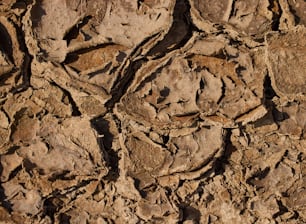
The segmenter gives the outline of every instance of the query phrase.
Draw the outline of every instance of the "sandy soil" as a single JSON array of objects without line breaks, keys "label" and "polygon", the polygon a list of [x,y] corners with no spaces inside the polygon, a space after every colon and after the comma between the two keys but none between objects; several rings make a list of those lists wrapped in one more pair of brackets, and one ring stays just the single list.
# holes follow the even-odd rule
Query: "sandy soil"
[{"label": "sandy soil", "polygon": [[78,224],[97,223],[182,223],[246,223],[266,224],[277,223],[306,223],[306,0],[56,0],[1,0],[0,5],[0,223],[64,223]]}]

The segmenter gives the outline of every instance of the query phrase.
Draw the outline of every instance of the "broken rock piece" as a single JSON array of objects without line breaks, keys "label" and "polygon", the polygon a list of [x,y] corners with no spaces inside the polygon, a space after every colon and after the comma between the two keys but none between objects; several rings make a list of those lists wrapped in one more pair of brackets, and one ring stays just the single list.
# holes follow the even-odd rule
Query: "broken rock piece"
[{"label": "broken rock piece", "polygon": [[261,36],[267,31],[272,29],[272,19],[273,13],[268,10],[269,4],[270,4],[268,0],[250,0],[244,1],[240,0],[236,1],[230,0],[215,0],[217,1],[207,0],[202,1],[196,0],[191,0],[191,14],[194,22],[196,26],[200,29],[204,31],[213,31],[217,28],[216,24],[224,25],[230,29],[240,31],[240,35],[248,35]]},{"label": "broken rock piece", "polygon": [[[109,43],[117,43],[129,47],[134,47],[147,37],[163,32],[169,28],[171,20],[170,14],[173,9],[173,4],[171,1],[167,2],[160,2],[149,6],[144,3],[139,6],[136,1],[125,2],[124,4],[119,1],[104,1],[99,3],[93,0],[88,1],[40,1],[33,4],[30,11],[24,20],[26,25],[35,34],[35,40],[29,31],[26,39],[37,47],[31,48],[31,54],[38,56],[51,61],[62,62],[65,60],[67,54],[78,50]],[[121,27],[119,34],[114,27]],[[53,26],[53,30],[48,28]],[[149,24],[147,29],[144,28]]]},{"label": "broken rock piece", "polygon": [[[212,56],[203,56],[199,50],[196,54],[189,55],[187,52],[168,54],[170,55],[155,62],[144,63],[141,68],[137,71],[134,79],[126,94],[122,98],[116,109],[119,117],[125,117],[143,124],[146,126],[152,125],[158,129],[166,129],[188,127],[192,126],[197,120],[200,113],[202,120],[209,116],[216,116],[233,121],[244,114],[249,112],[249,116],[238,120],[245,123],[261,118],[266,112],[263,108],[260,113],[250,113],[254,109],[261,105],[262,86],[258,84],[254,86],[253,82],[263,83],[265,69],[253,69],[253,56],[242,52],[231,61]],[[242,46],[236,47],[243,52],[245,48]],[[250,83],[253,87],[250,90],[246,85]],[[203,45],[206,41],[199,40]],[[197,40],[191,44],[197,44]],[[219,49],[219,44],[215,47]]]},{"label": "broken rock piece", "polygon": [[269,73],[271,77],[272,85],[277,94],[282,97],[291,100],[300,98],[305,99],[306,93],[306,62],[306,31],[305,27],[299,26],[292,30],[279,33],[275,32],[266,34],[266,45],[267,43],[266,54],[268,63]]},{"label": "broken rock piece", "polygon": [[306,9],[305,11],[306,6],[306,2],[303,0],[288,0],[288,4],[290,5],[290,9],[292,13],[294,13],[295,22],[298,24],[300,24],[306,26]]},{"label": "broken rock piece", "polygon": [[[201,170],[205,166],[209,167],[222,152],[223,150],[223,140],[225,136],[225,131],[219,126],[206,127],[204,126],[189,134],[173,137],[168,137],[169,139],[165,147],[154,142],[143,133],[136,130],[131,131],[131,133],[124,136],[125,140],[122,146],[125,150],[125,167],[128,171],[128,174],[139,181],[141,188],[149,185],[155,182],[155,178],[174,174],[178,174],[183,179],[195,171]],[[201,171],[199,172],[195,172],[194,176],[201,175]],[[186,176],[185,173],[189,173]]]}]

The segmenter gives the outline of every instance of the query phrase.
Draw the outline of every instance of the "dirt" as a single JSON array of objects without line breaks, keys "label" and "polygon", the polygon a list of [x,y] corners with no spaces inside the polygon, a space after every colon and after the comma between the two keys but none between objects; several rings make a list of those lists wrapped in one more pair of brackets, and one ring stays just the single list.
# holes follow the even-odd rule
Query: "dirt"
[{"label": "dirt", "polygon": [[254,223],[306,223],[306,2],[302,0],[132,0],[65,0],[48,1],[44,0],[1,0],[0,6],[0,223],[85,223]]}]

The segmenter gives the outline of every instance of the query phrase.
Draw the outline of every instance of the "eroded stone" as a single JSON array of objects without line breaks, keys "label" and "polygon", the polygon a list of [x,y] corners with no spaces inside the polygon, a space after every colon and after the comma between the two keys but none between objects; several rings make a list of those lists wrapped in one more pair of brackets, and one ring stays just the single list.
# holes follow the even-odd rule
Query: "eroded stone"
[{"label": "eroded stone", "polygon": [[[266,51],[268,63],[269,73],[271,77],[273,87],[277,94],[285,98],[291,99],[305,98],[306,82],[306,73],[305,75],[306,66],[305,62],[306,56],[305,50],[306,46],[306,42],[304,37],[306,36],[306,31],[304,27],[298,27],[290,31],[287,31],[283,33],[270,33],[266,35],[267,50]],[[300,37],[299,41],[296,40]]]},{"label": "eroded stone", "polygon": [[304,63],[305,34],[304,3],[300,0],[211,1],[185,0],[170,1],[166,0],[111,0],[107,1],[87,0],[56,1],[34,0],[18,1],[5,0],[0,2],[0,199],[0,220],[5,223],[222,223],[306,223],[305,194],[305,91]]}]

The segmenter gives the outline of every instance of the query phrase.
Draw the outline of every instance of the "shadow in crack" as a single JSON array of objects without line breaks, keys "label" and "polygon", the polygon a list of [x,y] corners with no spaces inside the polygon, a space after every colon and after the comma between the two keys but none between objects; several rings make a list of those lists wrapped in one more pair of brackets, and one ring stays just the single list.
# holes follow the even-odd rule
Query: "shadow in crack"
[{"label": "shadow in crack", "polygon": [[264,82],[264,96],[266,100],[272,100],[273,98],[273,97],[277,96],[271,84],[271,80],[269,76],[270,75],[266,75]]},{"label": "shadow in crack", "polygon": [[185,223],[185,221],[191,221],[191,223],[200,223],[200,220],[201,214],[199,210],[191,206],[184,203],[180,205],[182,214],[182,219],[180,223]]},{"label": "shadow in crack", "polygon": [[[278,96],[274,90],[272,85],[271,83],[271,79],[269,75],[266,75],[264,82],[264,103],[266,107],[267,108],[271,111],[272,111],[273,120],[271,120],[271,123],[276,122],[281,122],[285,120],[289,119],[289,115],[285,112],[281,111],[280,112],[277,106],[273,100],[274,97],[278,97]],[[268,113],[266,116],[259,120],[259,121],[265,119],[270,115]]]},{"label": "shadow in crack", "polygon": [[[63,39],[67,41],[67,45],[69,45],[72,40],[77,38],[77,36],[78,36],[81,29],[83,27],[88,24],[89,20],[93,17],[91,16],[85,16],[82,21],[79,22],[81,23],[77,23],[76,26],[72,27],[66,34]],[[90,38],[91,40],[91,37],[87,37],[85,41],[89,40]]]},{"label": "shadow in crack", "polygon": [[10,35],[7,30],[5,26],[0,23],[0,35],[1,41],[0,46],[0,50],[5,52],[8,59],[13,63],[14,63],[13,55],[13,51],[12,42]]},{"label": "shadow in crack", "polygon": [[42,8],[43,1],[41,0],[37,0],[33,6],[32,5],[31,15],[31,19],[33,27],[33,28],[37,28],[39,26],[39,22],[40,23],[43,16],[46,15],[46,11]]},{"label": "shadow in crack", "polygon": [[[7,198],[5,194],[4,188],[2,186],[2,182],[0,182],[0,206],[5,207],[3,208],[7,209],[8,212],[12,212],[12,205],[11,203],[7,201]],[[1,163],[0,165],[0,172],[2,176],[3,167]]]},{"label": "shadow in crack", "polygon": [[174,50],[174,49],[178,49],[186,44],[191,37],[193,30],[197,29],[191,24],[190,7],[189,2],[185,0],[177,0],[174,8],[173,15],[173,21],[172,25],[169,30],[169,32],[165,35],[164,39],[159,42],[148,52],[147,56],[152,56],[156,58],[163,57],[167,53]]},{"label": "shadow in crack", "polygon": [[272,12],[273,12],[272,21],[272,29],[273,31],[277,31],[279,30],[280,18],[282,14],[282,10],[279,2],[278,1],[270,0],[269,0],[269,4],[268,9],[269,10]]},{"label": "shadow in crack", "polygon": [[238,150],[237,149],[232,143],[230,139],[232,133],[231,130],[228,130],[227,134],[224,141],[225,141],[225,145],[223,155],[217,159],[214,163],[214,170],[216,175],[220,175],[224,173],[225,171],[225,167],[228,163],[228,160],[234,151]]},{"label": "shadow in crack", "polygon": [[62,209],[64,203],[63,202],[59,197],[53,196],[55,197],[46,198],[48,199],[44,200],[43,207],[44,208],[43,213],[43,217],[47,216],[50,217],[52,223],[55,223],[55,218],[56,212]]},{"label": "shadow in crack", "polygon": [[119,177],[119,169],[118,165],[119,159],[117,152],[114,151],[112,147],[113,140],[114,136],[113,135],[110,131],[110,127],[109,122],[102,117],[96,117],[98,118],[93,118],[91,121],[91,126],[96,130],[98,134],[102,136],[103,137],[98,138],[98,142],[100,146],[100,148],[104,153],[105,154],[106,152],[105,158],[107,162],[109,167],[111,168],[108,174],[105,178],[109,180],[114,181]]},{"label": "shadow in crack", "polygon": [[268,175],[270,171],[270,167],[267,167],[262,170],[261,169],[259,170],[246,180],[247,185],[248,184],[256,187],[256,183],[258,180],[262,180],[263,179]]},{"label": "shadow in crack", "polygon": [[59,216],[59,223],[64,224],[70,224],[71,222],[70,223],[71,216],[67,215],[68,214],[61,213]]}]

